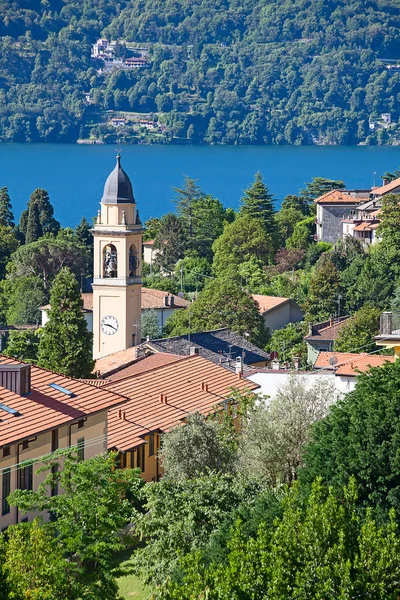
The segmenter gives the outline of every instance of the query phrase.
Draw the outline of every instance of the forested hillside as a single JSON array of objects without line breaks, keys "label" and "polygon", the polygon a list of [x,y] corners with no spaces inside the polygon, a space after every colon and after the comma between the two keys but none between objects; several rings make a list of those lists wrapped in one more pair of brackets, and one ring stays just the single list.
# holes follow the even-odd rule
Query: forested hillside
[{"label": "forested hillside", "polygon": [[[79,138],[113,141],[118,137],[127,141],[235,143],[311,144],[399,143],[400,51],[399,0],[246,0],[117,0],[0,0],[0,141],[75,141]],[[119,42],[119,52],[135,55],[135,45],[145,47],[148,59],[145,68],[100,72],[103,61],[90,58],[91,45],[101,36]],[[135,126],[143,115],[157,124],[156,134]],[[120,116],[126,121],[118,130],[110,124],[111,116]],[[391,122],[385,122],[380,115],[389,113]]]}]

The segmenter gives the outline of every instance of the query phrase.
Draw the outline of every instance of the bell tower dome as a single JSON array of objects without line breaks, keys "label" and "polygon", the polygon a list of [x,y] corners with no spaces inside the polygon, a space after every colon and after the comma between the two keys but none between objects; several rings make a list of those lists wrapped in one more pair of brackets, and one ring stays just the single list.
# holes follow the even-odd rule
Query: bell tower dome
[{"label": "bell tower dome", "polygon": [[130,179],[121,166],[121,158],[118,154],[116,166],[106,180],[96,224],[92,230],[94,238],[93,320],[94,346],[93,354],[95,359],[139,344],[141,340],[140,324],[141,320],[141,282],[142,228]]}]

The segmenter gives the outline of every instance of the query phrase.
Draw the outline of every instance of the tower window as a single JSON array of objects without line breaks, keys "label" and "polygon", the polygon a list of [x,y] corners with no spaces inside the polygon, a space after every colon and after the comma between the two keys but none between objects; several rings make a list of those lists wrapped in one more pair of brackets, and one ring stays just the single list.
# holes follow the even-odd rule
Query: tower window
[{"label": "tower window", "polygon": [[135,277],[139,275],[139,262],[138,253],[135,245],[133,244],[132,244],[129,251],[129,277]]},{"label": "tower window", "polygon": [[113,244],[109,244],[104,247],[103,254],[103,274],[104,278],[115,278],[118,276],[117,257],[117,252],[116,248]]}]

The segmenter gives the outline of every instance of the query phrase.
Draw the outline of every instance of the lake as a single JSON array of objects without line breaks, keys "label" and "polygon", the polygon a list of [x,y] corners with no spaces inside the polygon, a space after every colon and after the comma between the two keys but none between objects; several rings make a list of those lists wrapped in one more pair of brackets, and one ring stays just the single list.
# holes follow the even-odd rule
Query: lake
[{"label": "lake", "polygon": [[[172,186],[182,187],[185,174],[195,179],[204,191],[219,198],[226,207],[237,208],[243,191],[252,181],[255,173],[260,169],[266,183],[276,199],[277,209],[287,194],[295,194],[314,176],[345,180],[347,188],[369,188],[381,184],[380,176],[386,171],[392,171],[400,166],[400,147],[251,146],[153,146],[138,145],[122,147],[122,164],[131,179],[142,222],[152,216],[156,217],[174,209]],[[115,164],[116,149],[113,145],[91,146],[53,144],[4,144],[0,145],[0,187],[8,186],[16,219],[26,206],[29,196],[34,189],[39,187],[47,190],[55,210],[55,216],[63,226],[75,226],[84,215],[89,221],[97,212],[105,181]]]}]

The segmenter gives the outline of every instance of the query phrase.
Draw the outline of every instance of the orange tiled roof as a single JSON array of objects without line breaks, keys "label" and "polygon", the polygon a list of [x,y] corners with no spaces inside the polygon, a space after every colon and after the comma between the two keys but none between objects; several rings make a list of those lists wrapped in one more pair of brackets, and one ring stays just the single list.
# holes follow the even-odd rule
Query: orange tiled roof
[{"label": "orange tiled roof", "polygon": [[[130,399],[121,412],[117,410],[109,410],[109,448],[117,448],[124,451],[143,443],[142,436],[151,431],[167,431],[187,417],[189,413],[197,411],[205,415],[212,413],[216,405],[229,398],[232,387],[253,390],[260,386],[241,378],[229,371],[199,356],[189,356],[170,364],[157,367],[145,372],[108,384],[103,388],[125,396]],[[166,397],[166,403],[161,401],[161,393]],[[204,388],[208,384],[208,391]]]},{"label": "orange tiled roof", "polygon": [[[336,375],[347,376],[357,376],[359,372],[364,373],[372,367],[378,367],[382,366],[386,363],[394,363],[394,356],[370,355],[366,353],[357,353],[329,352],[320,352],[314,367],[318,369],[327,369],[334,370]],[[334,365],[329,364],[329,360],[334,357],[337,361]]]},{"label": "orange tiled roof", "polygon": [[290,300],[290,298],[269,296],[256,294],[252,294],[252,298],[258,303],[259,307],[259,312],[262,314],[271,310],[276,307],[286,303]]},{"label": "orange tiled roof", "polygon": [[148,288],[142,287],[141,304],[141,309],[161,308],[165,308],[164,300],[166,297],[173,298],[173,304],[166,307],[171,308],[186,308],[191,303],[185,299],[171,293],[159,290]]},{"label": "orange tiled roof", "polygon": [[348,194],[343,190],[334,189],[324,194],[318,198],[313,201],[316,203],[334,203],[332,204],[341,203],[345,203],[358,204],[360,201],[360,199],[356,199]]},{"label": "orange tiled roof", "polygon": [[340,321],[327,326],[320,329],[311,335],[305,336],[305,340],[315,341],[322,340],[334,341],[337,337],[341,330],[349,321],[350,317],[342,317]]},{"label": "orange tiled roof", "polygon": [[160,352],[161,353],[156,353],[140,359],[128,366],[119,370],[115,373],[110,375],[106,375],[108,381],[117,381],[129,377],[138,375],[145,372],[150,371],[158,367],[174,363],[185,358],[184,356]]},{"label": "orange tiled roof", "polygon": [[[97,388],[81,380],[70,378],[32,365],[31,370],[31,393],[27,396],[20,396],[4,388],[0,387],[0,402],[20,412],[22,416],[16,417],[0,410],[0,447],[17,441],[57,427],[64,424],[110,408],[123,403],[126,399],[109,389]],[[52,382],[72,392],[73,398],[50,387]],[[22,364],[17,361],[0,355],[0,364]]]},{"label": "orange tiled roof", "polygon": [[373,226],[369,223],[363,222],[355,226],[353,230],[356,231],[370,231],[372,227]]},{"label": "orange tiled roof", "polygon": [[400,178],[397,178],[387,184],[377,188],[373,189],[372,192],[374,195],[378,195],[380,196],[390,192],[399,187],[400,187]]}]

